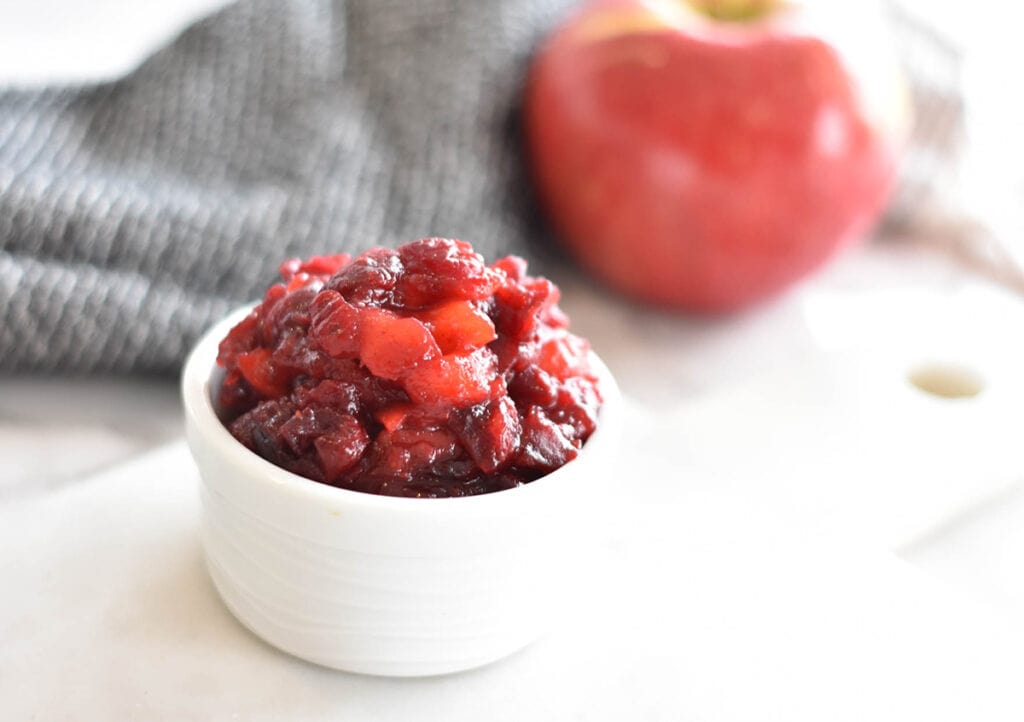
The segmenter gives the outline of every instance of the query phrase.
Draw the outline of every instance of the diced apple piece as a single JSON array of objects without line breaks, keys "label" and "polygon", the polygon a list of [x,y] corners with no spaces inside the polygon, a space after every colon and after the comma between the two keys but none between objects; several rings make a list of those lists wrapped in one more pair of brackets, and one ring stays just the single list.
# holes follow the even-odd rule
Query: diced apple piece
[{"label": "diced apple piece", "polygon": [[374,308],[360,309],[360,360],[376,376],[392,380],[404,378],[422,363],[441,356],[440,349],[427,327],[416,318],[398,316],[391,312]]},{"label": "diced apple piece", "polygon": [[484,347],[469,354],[463,355],[451,354],[432,359],[419,366],[404,379],[404,388],[414,402],[426,404],[444,404],[460,406],[475,404],[485,400],[490,395],[490,379],[493,375],[496,362],[494,354]]},{"label": "diced apple piece", "polygon": [[393,432],[400,427],[408,415],[415,409],[415,405],[404,403],[399,403],[384,408],[377,411],[375,415],[377,419],[385,428],[388,432]]},{"label": "diced apple piece", "polygon": [[452,300],[419,312],[415,315],[430,329],[442,352],[446,354],[467,352],[490,343],[497,337],[493,322],[474,302],[463,300]]},{"label": "diced apple piece", "polygon": [[281,378],[271,359],[271,351],[263,346],[242,354],[237,357],[237,365],[239,370],[248,383],[262,396],[266,398],[277,398],[288,393],[287,378]]}]

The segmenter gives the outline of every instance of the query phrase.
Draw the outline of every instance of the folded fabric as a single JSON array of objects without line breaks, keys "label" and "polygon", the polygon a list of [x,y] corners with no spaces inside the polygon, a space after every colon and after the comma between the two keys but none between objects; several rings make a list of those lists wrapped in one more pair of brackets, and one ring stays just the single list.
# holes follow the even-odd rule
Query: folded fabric
[{"label": "folded fabric", "polygon": [[[575,3],[571,0],[419,0],[243,0],[187,30],[179,39],[120,81],[90,87],[0,91],[0,370],[174,372],[201,330],[231,307],[257,297],[285,257],[400,243],[424,235],[466,237],[488,257],[517,252],[543,264],[545,235],[530,196],[518,137],[516,106],[528,56],[541,37]],[[957,52],[904,13],[892,19],[910,62],[918,101],[930,103],[917,156],[893,215],[905,223],[951,150],[942,141],[959,122]]]}]

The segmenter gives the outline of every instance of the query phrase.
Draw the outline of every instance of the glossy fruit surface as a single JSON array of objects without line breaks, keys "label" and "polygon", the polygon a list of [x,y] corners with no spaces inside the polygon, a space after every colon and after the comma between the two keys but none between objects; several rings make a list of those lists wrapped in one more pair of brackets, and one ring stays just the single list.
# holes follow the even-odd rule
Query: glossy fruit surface
[{"label": "glossy fruit surface", "polygon": [[507,489],[533,480],[571,461],[595,428],[601,397],[587,359],[588,344],[568,331],[568,319],[557,309],[558,289],[547,280],[527,276],[524,261],[510,256],[490,266],[463,241],[433,238],[414,241],[395,250],[374,249],[354,259],[341,255],[286,262],[281,269],[283,282],[270,287],[261,303],[221,341],[218,363],[226,370],[218,398],[219,412],[236,439],[271,462],[306,477],[345,488],[386,495],[432,497],[463,496]]},{"label": "glossy fruit surface", "polygon": [[[533,63],[525,98],[525,124],[532,170],[540,198],[557,232],[575,257],[597,276],[634,298],[672,307],[715,312],[741,308],[776,293],[821,264],[838,249],[865,234],[878,217],[892,189],[906,113],[898,69],[887,60],[883,37],[855,52],[877,54],[861,64],[816,33],[798,5],[740,0],[739,6],[753,6],[759,16],[739,22],[708,17],[693,6],[738,5],[734,3],[626,0],[591,2],[548,39]],[[845,34],[871,40],[870,32],[849,23]]]}]

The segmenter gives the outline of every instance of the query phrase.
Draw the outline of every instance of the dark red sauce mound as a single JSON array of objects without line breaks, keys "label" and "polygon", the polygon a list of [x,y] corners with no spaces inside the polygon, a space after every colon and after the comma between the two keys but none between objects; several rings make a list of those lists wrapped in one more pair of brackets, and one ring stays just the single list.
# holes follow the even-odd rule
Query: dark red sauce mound
[{"label": "dark red sauce mound", "polygon": [[221,341],[218,363],[226,369],[217,409],[234,438],[272,463],[314,480],[349,489],[385,495],[420,497],[466,496],[507,489],[533,480],[571,461],[594,430],[601,397],[587,359],[588,343],[568,332],[568,319],[558,308],[559,291],[549,280],[525,276],[526,262],[509,256],[488,267],[466,242],[437,238],[414,241],[395,250],[374,249],[355,258],[339,255],[287,261],[280,269],[284,281],[269,288],[262,303]]}]

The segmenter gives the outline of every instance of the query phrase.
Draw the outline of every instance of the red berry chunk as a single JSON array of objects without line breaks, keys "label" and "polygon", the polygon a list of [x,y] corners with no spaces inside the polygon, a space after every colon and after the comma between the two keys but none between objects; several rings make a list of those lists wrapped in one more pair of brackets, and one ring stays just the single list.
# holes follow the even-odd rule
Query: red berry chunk
[{"label": "red berry chunk", "polygon": [[351,416],[343,416],[334,429],[317,437],[314,442],[318,460],[324,471],[325,480],[330,482],[342,479],[344,474],[357,464],[369,444],[369,436],[356,419]]},{"label": "red berry chunk", "polygon": [[590,376],[589,367],[586,359],[587,343],[580,338],[567,334],[560,334],[547,339],[541,344],[538,362],[539,366],[559,380],[564,381],[581,376],[586,377]]},{"label": "red berry chunk", "polygon": [[454,410],[453,417],[457,433],[467,451],[479,467],[486,473],[492,473],[500,469],[519,446],[522,429],[515,405],[509,397],[505,396],[499,399],[491,399],[475,406]]},{"label": "red berry chunk", "polygon": [[532,406],[522,420],[522,440],[516,462],[523,466],[530,466],[548,471],[556,469],[576,457],[580,443],[570,425],[554,423],[540,407]]},{"label": "red berry chunk", "polygon": [[510,395],[520,403],[526,406],[532,405],[547,408],[553,407],[558,399],[559,388],[557,379],[553,377],[537,365],[529,365],[524,368],[513,372],[508,386]]},{"label": "red berry chunk", "polygon": [[397,251],[386,249],[374,249],[361,255],[335,273],[327,282],[327,287],[337,292],[350,303],[362,306],[393,306],[396,285],[404,273],[403,263]]},{"label": "red berry chunk", "polygon": [[314,256],[304,260],[296,258],[285,261],[280,268],[280,274],[283,280],[289,283],[298,275],[303,274],[308,278],[326,278],[331,276],[351,261],[351,256],[345,253],[320,256]]},{"label": "red berry chunk", "polygon": [[221,342],[218,361],[226,369],[217,403],[231,433],[243,444],[273,463],[314,480],[362,492],[417,497],[463,496],[509,489],[536,479],[573,459],[596,426],[602,397],[588,363],[588,344],[567,331],[568,320],[558,307],[558,289],[547,280],[526,276],[526,262],[511,256],[490,266],[464,242],[433,238],[409,243],[395,250],[373,249],[353,259],[344,254],[287,261],[281,267],[282,282],[269,287],[262,303]]},{"label": "red berry chunk", "polygon": [[436,238],[429,238],[409,244],[397,250],[403,261],[405,270],[396,287],[396,296],[406,308],[413,309],[426,307],[449,299],[480,300],[487,298],[493,293],[497,274],[486,267],[484,260],[467,242]]},{"label": "red berry chunk", "polygon": [[392,432],[383,431],[379,434],[376,445],[375,461],[366,475],[386,483],[408,483],[422,477],[435,477],[437,468],[446,469],[451,462],[457,460],[462,453],[455,436],[448,428],[437,426],[428,426],[419,428],[401,429]]},{"label": "red berry chunk", "polygon": [[358,315],[357,309],[351,305],[337,292],[325,290],[314,299],[311,305],[312,324],[309,335],[312,342],[330,356],[338,358],[357,358],[360,347]]}]

